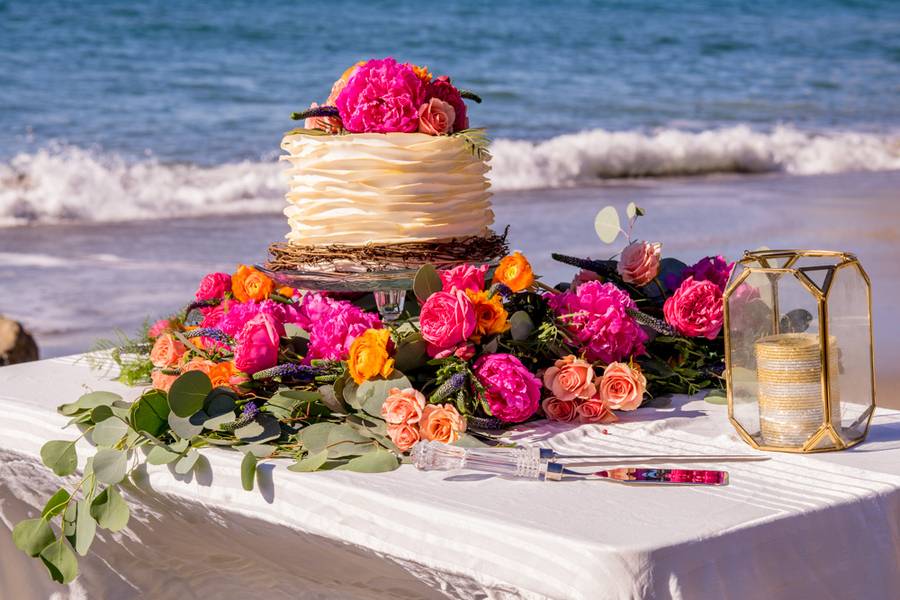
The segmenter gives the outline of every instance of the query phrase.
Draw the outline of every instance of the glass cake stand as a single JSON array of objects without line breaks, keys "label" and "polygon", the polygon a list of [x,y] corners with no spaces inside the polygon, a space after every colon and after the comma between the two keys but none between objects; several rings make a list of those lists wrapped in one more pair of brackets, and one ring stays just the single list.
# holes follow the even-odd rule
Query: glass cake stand
[{"label": "glass cake stand", "polygon": [[303,290],[316,291],[373,293],[377,307],[383,321],[390,322],[397,320],[403,312],[407,290],[413,289],[414,280],[418,269],[407,269],[361,272],[331,272],[292,270],[272,270],[263,265],[256,265],[257,269],[264,273],[280,284]]}]

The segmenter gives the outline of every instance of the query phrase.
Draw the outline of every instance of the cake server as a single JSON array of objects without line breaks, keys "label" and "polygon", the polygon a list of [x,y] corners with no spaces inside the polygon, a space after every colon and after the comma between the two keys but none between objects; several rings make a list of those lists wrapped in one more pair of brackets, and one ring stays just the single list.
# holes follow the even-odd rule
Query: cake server
[{"label": "cake server", "polygon": [[664,469],[648,467],[617,467],[589,473],[581,472],[566,468],[561,463],[549,462],[541,478],[546,481],[583,480],[606,480],[625,484],[646,485],[695,485],[718,486],[728,485],[729,475],[727,471],[717,470],[687,469]]}]

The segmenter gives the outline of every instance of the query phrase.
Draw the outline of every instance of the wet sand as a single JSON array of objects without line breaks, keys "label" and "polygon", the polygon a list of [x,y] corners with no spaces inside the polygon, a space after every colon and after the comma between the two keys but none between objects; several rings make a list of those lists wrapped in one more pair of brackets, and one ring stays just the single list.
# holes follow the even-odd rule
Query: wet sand
[{"label": "wet sand", "polygon": [[[569,280],[575,270],[550,259],[550,251],[605,259],[622,247],[602,245],[593,230],[595,212],[610,203],[623,208],[631,200],[648,211],[635,230],[636,237],[663,242],[663,253],[690,262],[708,254],[722,254],[734,261],[746,250],[763,246],[855,251],[872,279],[879,403],[900,408],[900,395],[893,392],[900,383],[900,325],[892,309],[900,295],[900,171],[803,177],[776,175],[618,181],[594,187],[499,193],[495,197],[497,224],[510,224],[511,245],[525,252],[546,282]],[[98,338],[114,336],[114,330],[134,331],[144,321],[176,310],[190,297],[202,275],[211,270],[232,270],[237,263],[263,262],[268,244],[282,238],[286,225],[275,200],[270,214],[96,224],[41,226],[0,229],[0,314],[23,321],[35,334],[44,357],[84,351]]]}]

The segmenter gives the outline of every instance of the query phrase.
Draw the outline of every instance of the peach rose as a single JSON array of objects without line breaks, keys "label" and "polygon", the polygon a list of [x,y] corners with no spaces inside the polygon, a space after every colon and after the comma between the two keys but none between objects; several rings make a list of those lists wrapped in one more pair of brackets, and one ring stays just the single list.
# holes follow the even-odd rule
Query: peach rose
[{"label": "peach rose", "polygon": [[608,423],[617,421],[617,417],[612,411],[610,407],[605,401],[596,398],[579,403],[576,412],[578,422],[583,424],[598,423]]},{"label": "peach rose", "polygon": [[653,243],[642,241],[635,241],[630,244],[622,251],[617,268],[618,272],[624,281],[640,287],[648,284],[658,275],[660,266],[661,243]]},{"label": "peach rose", "polygon": [[646,379],[641,372],[639,366],[631,367],[625,363],[613,362],[607,366],[600,381],[599,388],[599,397],[613,409],[629,411],[639,407],[642,401],[646,386]]},{"label": "peach rose", "polygon": [[424,395],[420,392],[412,388],[401,389],[397,388],[390,388],[388,398],[382,403],[381,412],[382,418],[390,425],[415,424],[419,422],[426,403]]},{"label": "peach rose", "polygon": [[150,354],[150,358],[153,365],[159,368],[163,368],[175,366],[184,354],[187,348],[171,334],[165,334],[158,337],[155,342]]},{"label": "peach rose", "polygon": [[387,430],[388,436],[401,452],[405,452],[414,446],[421,438],[420,432],[415,426],[404,423],[397,425],[388,425]]},{"label": "peach rose", "polygon": [[182,369],[182,373],[190,371],[200,371],[208,375],[210,375],[211,370],[217,365],[213,361],[197,356],[196,356],[183,365]]},{"label": "peach rose", "polygon": [[549,420],[563,422],[569,422],[575,419],[577,415],[577,402],[572,400],[560,400],[559,398],[551,397],[542,401],[542,408],[545,415]]},{"label": "peach rose", "polygon": [[566,401],[577,399],[588,399],[596,394],[596,387],[594,383],[595,373],[591,363],[571,355],[554,362],[554,366],[547,369],[543,376],[544,386],[552,392],[553,396],[561,400]]},{"label": "peach rose", "polygon": [[170,375],[156,370],[151,373],[151,380],[153,388],[168,392],[173,382],[177,379],[177,375]]},{"label": "peach rose", "polygon": [[452,443],[460,440],[460,434],[466,430],[466,421],[450,403],[442,405],[427,405],[423,410],[419,425],[419,431],[422,438],[428,440],[446,443]]},{"label": "peach rose", "polygon": [[450,104],[434,97],[418,108],[419,118],[419,122],[418,131],[430,135],[441,135],[450,133],[456,114],[454,109]]}]

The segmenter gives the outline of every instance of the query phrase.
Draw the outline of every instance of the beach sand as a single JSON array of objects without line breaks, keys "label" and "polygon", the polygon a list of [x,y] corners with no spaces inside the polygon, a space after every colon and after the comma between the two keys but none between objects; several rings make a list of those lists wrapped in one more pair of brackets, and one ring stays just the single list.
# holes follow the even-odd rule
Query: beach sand
[{"label": "beach sand", "polygon": [[[546,282],[570,280],[575,269],[551,260],[550,251],[606,259],[622,247],[601,245],[592,227],[597,210],[611,203],[622,208],[631,200],[648,211],[635,228],[635,237],[663,242],[663,253],[690,262],[708,254],[722,254],[732,260],[759,246],[855,251],[872,279],[879,404],[900,408],[900,395],[894,392],[900,382],[900,325],[892,310],[900,294],[900,172],[888,172],[811,176],[767,175],[614,181],[593,187],[497,193],[494,199],[498,225],[510,224],[511,246],[525,253]],[[85,351],[99,338],[113,337],[115,329],[134,332],[146,318],[161,317],[180,308],[191,296],[203,274],[212,270],[232,271],[237,263],[264,262],[267,244],[281,239],[287,227],[283,217],[275,211],[269,214],[142,221],[88,225],[49,225],[0,229],[0,314],[22,321],[36,336],[44,358]]]}]

